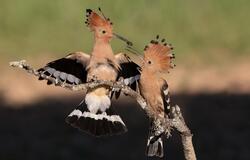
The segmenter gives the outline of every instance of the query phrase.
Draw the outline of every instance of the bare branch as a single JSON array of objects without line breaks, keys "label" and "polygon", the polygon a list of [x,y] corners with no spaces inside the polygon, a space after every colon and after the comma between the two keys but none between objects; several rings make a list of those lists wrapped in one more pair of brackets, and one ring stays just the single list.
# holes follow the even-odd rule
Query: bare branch
[{"label": "bare branch", "polygon": [[[109,81],[99,81],[97,80],[89,82],[84,84],[74,85],[59,81],[49,76],[40,73],[27,64],[25,60],[20,60],[22,61],[18,61],[10,62],[10,66],[24,69],[25,70],[29,73],[39,77],[41,77],[47,80],[49,80],[57,86],[60,86],[67,89],[74,91],[82,91],[80,90],[86,91],[91,88],[94,88],[98,86],[103,85],[109,86],[114,89],[118,89],[120,90],[125,94],[135,99],[141,107],[150,117],[153,115],[149,109],[148,110],[147,104],[144,98],[138,93],[133,90],[129,87],[125,85],[122,81],[113,82]],[[180,108],[178,105],[176,105],[171,107],[171,115],[164,117],[158,119],[159,123],[159,125],[163,128],[163,132],[167,134],[170,134],[171,130],[171,128],[175,128],[181,135],[183,147],[185,158],[187,160],[196,160],[196,157],[194,149],[192,142],[192,136],[191,132],[187,126],[182,115]]]},{"label": "bare branch", "polygon": [[181,135],[183,147],[184,153],[186,160],[196,160],[195,150],[194,149],[192,141],[192,135],[190,130],[187,126],[182,115],[180,108],[178,105],[176,105],[171,107],[171,111],[173,118],[171,120],[171,124],[174,128],[178,129],[177,130]]},{"label": "bare branch", "polygon": [[118,82],[106,81],[99,81],[97,80],[89,82],[84,84],[74,85],[62,82],[55,79],[49,76],[47,76],[38,72],[38,71],[34,69],[29,65],[27,64],[25,60],[20,60],[22,61],[14,61],[9,63],[10,66],[20,68],[25,70],[29,73],[39,77],[41,77],[52,82],[53,83],[57,86],[58,86],[74,91],[79,91],[84,90],[82,91],[87,91],[87,89],[94,88],[98,86],[103,85],[109,86],[115,89],[121,89],[122,92],[130,96],[131,97],[136,99],[140,106],[144,109],[146,108],[146,102],[138,93],[134,91],[123,83],[119,81]]}]

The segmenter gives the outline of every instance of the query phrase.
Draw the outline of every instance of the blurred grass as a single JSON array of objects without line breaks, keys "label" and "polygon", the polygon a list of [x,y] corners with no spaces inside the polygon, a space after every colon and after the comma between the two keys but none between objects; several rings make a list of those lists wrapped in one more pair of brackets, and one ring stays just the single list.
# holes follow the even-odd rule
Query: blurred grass
[{"label": "blurred grass", "polygon": [[[141,50],[147,42],[159,34],[167,38],[167,40],[175,46],[175,51],[181,60],[190,57],[197,57],[207,61],[213,61],[218,55],[220,59],[247,56],[250,51],[249,42],[250,44],[250,22],[247,16],[249,12],[250,1],[246,0],[206,0],[202,1],[198,0],[159,0],[155,1],[145,0],[128,1],[120,0],[113,1],[95,0],[76,0],[72,1],[66,0],[1,0],[0,5],[0,56],[5,57],[17,58],[27,56],[31,56],[51,53],[60,56],[64,56],[67,52],[80,50],[90,53],[93,39],[92,35],[84,25],[86,8],[92,8],[96,9],[100,6],[108,17],[114,22],[114,30],[134,42],[136,47]],[[121,51],[123,47],[122,43],[116,40],[112,42],[115,51]]]}]

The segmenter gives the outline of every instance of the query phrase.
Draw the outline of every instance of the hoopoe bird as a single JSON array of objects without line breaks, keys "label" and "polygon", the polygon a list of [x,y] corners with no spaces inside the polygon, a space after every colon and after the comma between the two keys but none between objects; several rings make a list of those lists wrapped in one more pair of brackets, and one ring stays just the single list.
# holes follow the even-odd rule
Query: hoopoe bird
[{"label": "hoopoe bird", "polygon": [[164,78],[164,74],[168,72],[171,67],[172,69],[175,65],[172,63],[172,59],[175,58],[172,52],[173,48],[169,44],[165,43],[165,39],[159,40],[159,36],[157,34],[156,40],[152,40],[144,49],[144,54],[143,61],[141,67],[141,74],[139,82],[139,87],[140,93],[147,103],[147,106],[151,114],[150,117],[150,128],[147,145],[146,152],[147,156],[154,156],[163,157],[164,155],[163,146],[163,142],[162,138],[164,131],[160,122],[158,118],[164,118],[169,113],[170,107],[170,103],[169,88],[167,82]]},{"label": "hoopoe bird", "polygon": [[[43,75],[50,76],[56,80],[65,83],[76,85],[96,80],[115,81],[122,77],[127,83],[127,85],[133,85],[138,78],[139,72],[137,69],[139,66],[130,60],[128,56],[122,53],[114,55],[111,47],[110,42],[113,37],[116,37],[126,42],[130,45],[130,42],[117,34],[113,33],[113,28],[112,23],[109,18],[106,18],[99,7],[100,15],[96,12],[89,9],[86,10],[86,18],[87,16],[86,24],[94,34],[94,46],[91,55],[81,52],[74,52],[63,58],[50,62],[44,67],[38,70],[40,74]],[[119,134],[127,131],[126,126],[120,116],[115,114],[111,107],[111,95],[112,89],[108,86],[100,86],[88,90],[84,99],[77,108],[70,113],[66,118],[66,122],[72,126],[95,136],[99,136]],[[53,83],[49,81],[46,83],[50,84]],[[39,78],[43,80],[42,76]]]}]

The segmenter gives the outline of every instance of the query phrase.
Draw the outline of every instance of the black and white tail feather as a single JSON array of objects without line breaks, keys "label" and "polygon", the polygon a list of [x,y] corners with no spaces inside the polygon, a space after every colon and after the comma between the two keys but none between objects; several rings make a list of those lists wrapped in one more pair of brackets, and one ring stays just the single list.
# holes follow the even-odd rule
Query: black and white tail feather
[{"label": "black and white tail feather", "polygon": [[81,131],[85,132],[91,135],[99,137],[101,136],[116,135],[121,134],[127,131],[126,125],[124,123],[119,115],[115,115],[111,107],[104,112],[99,111],[95,113],[90,112],[84,100],[78,105],[78,107],[71,112],[66,118],[66,122],[72,126],[73,127],[77,128]]},{"label": "black and white tail feather", "polygon": [[150,129],[147,144],[146,151],[146,155],[150,157],[152,157],[154,156],[162,158],[164,156],[163,135],[164,131],[163,131],[161,126],[159,126],[159,121],[155,120],[151,120],[150,127]]},{"label": "black and white tail feather", "polygon": [[152,157],[154,156],[162,158],[164,156],[163,145],[162,137],[157,138],[157,139],[156,141],[155,136],[150,136],[148,140],[147,145],[146,152],[147,156]]}]

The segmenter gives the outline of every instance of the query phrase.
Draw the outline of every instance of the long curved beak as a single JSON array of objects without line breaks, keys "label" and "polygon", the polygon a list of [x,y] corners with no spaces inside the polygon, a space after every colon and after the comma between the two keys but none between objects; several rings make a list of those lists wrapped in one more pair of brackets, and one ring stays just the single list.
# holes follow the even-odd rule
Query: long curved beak
[{"label": "long curved beak", "polygon": [[133,43],[125,38],[115,33],[113,33],[114,36],[119,39],[125,42],[127,42],[125,43],[129,46],[133,46]]},{"label": "long curved beak", "polygon": [[138,51],[132,47],[133,45],[133,43],[127,39],[115,33],[113,33],[113,36],[125,42],[126,42],[127,46],[125,49],[130,52],[137,55],[140,59],[140,60],[144,60],[143,59],[139,51]]}]

